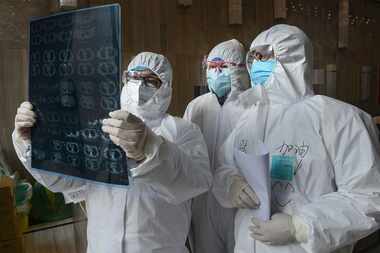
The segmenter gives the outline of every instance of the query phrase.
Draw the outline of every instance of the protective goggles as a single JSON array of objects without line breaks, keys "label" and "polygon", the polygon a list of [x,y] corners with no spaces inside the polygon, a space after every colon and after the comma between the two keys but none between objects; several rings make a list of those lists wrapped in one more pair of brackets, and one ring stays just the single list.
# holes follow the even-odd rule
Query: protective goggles
[{"label": "protective goggles", "polygon": [[142,80],[145,85],[150,86],[157,88],[158,88],[161,86],[162,82],[160,78],[150,70],[138,71],[130,70],[132,71],[125,71],[123,74],[123,83],[125,84],[130,81],[141,80]]},{"label": "protective goggles", "polygon": [[229,66],[240,67],[245,67],[245,64],[243,63],[237,63],[233,62],[225,61],[224,60],[220,58],[217,58],[210,61],[207,61],[206,59],[205,63],[207,64],[207,69],[216,69],[220,70],[224,68],[228,68]]},{"label": "protective goggles", "polygon": [[249,65],[253,63],[253,61],[265,61],[276,58],[274,51],[271,45],[263,45],[265,46],[260,46],[256,47],[249,52],[247,56],[247,64]]}]

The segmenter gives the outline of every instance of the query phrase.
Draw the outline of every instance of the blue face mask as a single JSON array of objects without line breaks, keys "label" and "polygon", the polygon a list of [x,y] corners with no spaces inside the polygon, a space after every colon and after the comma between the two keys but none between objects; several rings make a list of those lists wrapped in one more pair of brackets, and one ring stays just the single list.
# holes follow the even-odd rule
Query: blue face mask
[{"label": "blue face mask", "polygon": [[251,67],[250,74],[251,80],[251,84],[252,86],[259,85],[263,85],[267,80],[272,73],[276,65],[276,60],[274,59],[270,59],[272,60],[262,61],[254,61]]},{"label": "blue face mask", "polygon": [[220,72],[217,68],[212,68],[214,69],[208,69],[207,72],[207,81],[209,89],[216,94],[217,97],[220,98],[226,95],[231,89],[231,79],[229,70],[226,68],[222,68]]}]

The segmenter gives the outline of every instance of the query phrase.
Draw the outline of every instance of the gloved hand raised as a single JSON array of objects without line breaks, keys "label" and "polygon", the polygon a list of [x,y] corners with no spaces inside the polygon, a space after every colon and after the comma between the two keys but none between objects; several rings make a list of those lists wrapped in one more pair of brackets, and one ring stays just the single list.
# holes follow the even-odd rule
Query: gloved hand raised
[{"label": "gloved hand raised", "polygon": [[143,121],[134,115],[125,110],[117,110],[109,113],[111,118],[104,119],[102,128],[103,132],[108,133],[113,143],[121,147],[126,153],[127,157],[139,161],[145,159],[144,148],[146,140],[147,134],[147,128]]},{"label": "gloved hand raised", "polygon": [[32,128],[36,121],[36,114],[32,111],[33,107],[31,103],[26,101],[21,104],[17,110],[17,113],[15,117],[15,130],[16,138],[20,138],[24,141],[30,142],[31,126]]},{"label": "gloved hand raised", "polygon": [[303,242],[307,241],[308,228],[299,218],[290,216],[290,215],[283,213],[275,213],[271,218],[271,220],[267,221],[262,221],[252,217],[252,224],[249,228],[251,232],[251,237],[264,243],[272,245],[284,245],[290,243],[294,241]]},{"label": "gloved hand raised", "polygon": [[232,182],[230,189],[230,195],[234,206],[238,208],[244,208],[255,209],[259,207],[260,206],[260,202],[256,194],[243,177],[239,176],[234,176]]}]

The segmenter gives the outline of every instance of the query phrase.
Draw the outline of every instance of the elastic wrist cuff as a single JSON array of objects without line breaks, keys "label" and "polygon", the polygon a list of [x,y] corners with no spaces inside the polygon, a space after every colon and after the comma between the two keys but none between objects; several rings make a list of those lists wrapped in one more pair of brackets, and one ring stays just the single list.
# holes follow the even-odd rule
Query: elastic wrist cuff
[{"label": "elastic wrist cuff", "polygon": [[294,228],[294,236],[297,242],[303,243],[307,242],[308,238],[308,226],[302,220],[302,219],[296,216],[292,216],[292,221]]}]

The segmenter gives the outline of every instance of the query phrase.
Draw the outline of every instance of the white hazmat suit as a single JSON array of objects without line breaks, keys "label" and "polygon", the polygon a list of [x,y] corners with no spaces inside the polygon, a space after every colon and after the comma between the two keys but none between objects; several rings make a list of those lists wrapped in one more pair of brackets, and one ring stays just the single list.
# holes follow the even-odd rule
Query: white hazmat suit
[{"label": "white hazmat suit", "polygon": [[[252,44],[250,50],[265,50],[272,49],[277,62],[273,72],[264,84],[250,89],[251,100],[256,102],[240,119],[236,127],[224,145],[219,157],[213,190],[221,204],[226,207],[232,206],[229,191],[232,176],[239,174],[235,155],[238,150],[250,155],[256,151],[261,140],[270,151],[270,163],[272,199],[272,214],[285,213],[297,220],[305,230],[296,231],[296,238],[305,238],[279,246],[269,245],[256,240],[254,244],[247,227],[252,225],[249,210],[239,209],[235,219],[235,253],[306,253],[351,252],[353,243],[379,228],[380,208],[380,165],[378,133],[369,115],[353,106],[331,98],[313,94],[311,87],[312,69],[312,45],[304,33],[296,27],[285,25],[277,25],[258,35]],[[247,249],[242,246],[247,239],[252,241],[252,248]],[[249,70],[251,60],[248,56],[247,61]]]},{"label": "white hazmat suit", "polygon": [[[236,66],[230,66],[231,90],[224,103],[220,105],[216,95],[212,92],[199,96],[189,103],[184,115],[184,118],[191,121],[199,126],[207,143],[212,173],[214,171],[215,161],[215,155],[232,130],[236,122],[243,112],[248,103],[240,103],[239,97],[249,86],[248,74],[244,66],[245,62],[245,51],[243,45],[238,41],[234,39],[219,44],[211,50],[207,60],[211,61],[215,58],[220,58],[227,62],[236,64]],[[195,253],[214,253],[233,252],[234,244],[234,222],[235,208],[223,208],[216,200],[211,191],[194,198],[192,205],[192,231],[194,242],[194,249]]]},{"label": "white hazmat suit", "polygon": [[165,113],[170,103],[171,93],[172,70],[168,61],[164,56],[152,53],[141,53],[133,59],[128,68],[131,69],[138,65],[146,67],[153,71],[162,81],[162,85],[149,101],[141,107],[135,107],[128,102],[124,87],[121,97],[122,108],[140,117],[144,122],[155,134],[147,139],[144,150],[146,159],[130,172],[135,179],[129,187],[123,187],[93,183],[62,176],[56,176],[31,168],[31,157],[26,144],[13,133],[14,146],[20,159],[28,171],[33,175],[36,180],[54,192],[63,192],[68,200],[75,201],[86,200],[88,223],[87,232],[88,244],[87,253],[103,253],[107,252],[118,253],[188,253],[185,244],[191,220],[190,199],[208,190],[211,185],[212,176],[209,170],[209,163],[206,144],[198,127],[182,119],[171,116]]}]

